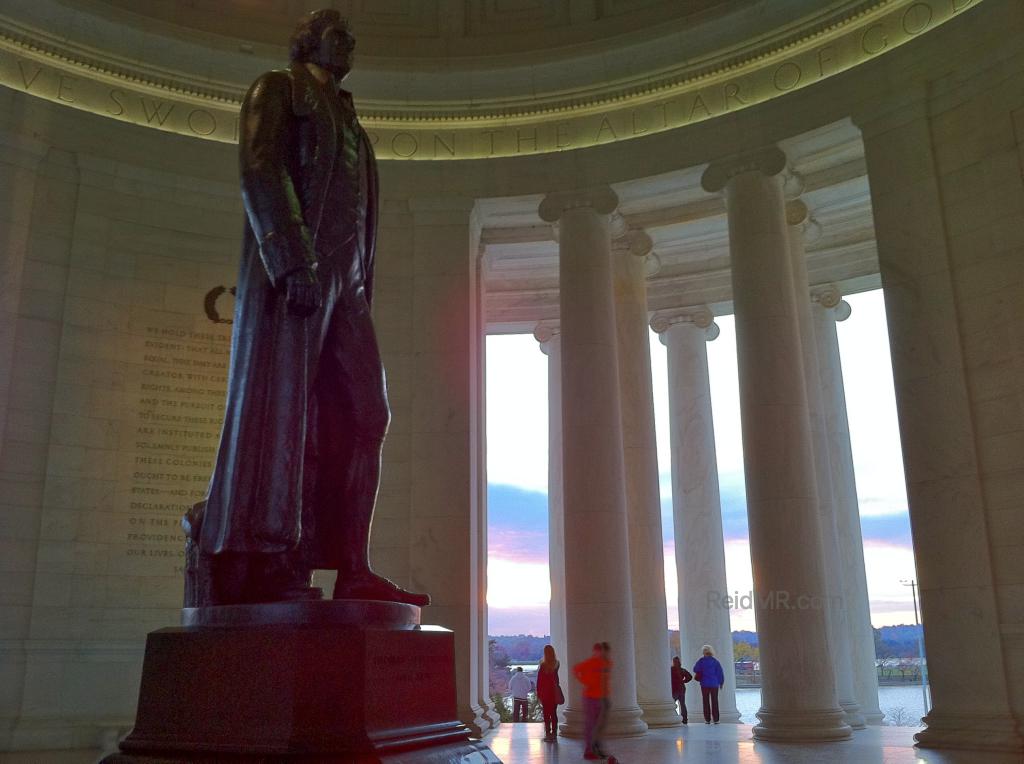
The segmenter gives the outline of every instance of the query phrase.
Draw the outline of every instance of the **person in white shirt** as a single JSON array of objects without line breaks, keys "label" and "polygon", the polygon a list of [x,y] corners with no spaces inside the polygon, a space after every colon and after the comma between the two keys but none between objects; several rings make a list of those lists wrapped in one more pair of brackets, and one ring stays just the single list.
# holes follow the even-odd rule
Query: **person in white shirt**
[{"label": "person in white shirt", "polygon": [[528,696],[533,687],[533,683],[523,672],[522,667],[517,667],[509,681],[509,689],[513,697],[513,722],[528,721]]}]

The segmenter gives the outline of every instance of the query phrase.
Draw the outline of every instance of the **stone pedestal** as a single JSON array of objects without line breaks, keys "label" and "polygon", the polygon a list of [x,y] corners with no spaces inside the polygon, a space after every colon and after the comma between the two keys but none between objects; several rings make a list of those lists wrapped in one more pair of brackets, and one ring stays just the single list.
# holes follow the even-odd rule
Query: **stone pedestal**
[{"label": "stone pedestal", "polygon": [[229,755],[232,761],[265,761],[268,756],[287,761],[348,762],[498,762],[484,744],[470,740],[469,728],[457,720],[453,633],[440,627],[419,625],[419,608],[395,603],[359,601],[320,601],[185,609],[182,627],[162,629],[149,634],[135,727],[121,745],[122,753],[106,758],[105,763],[218,761]]}]

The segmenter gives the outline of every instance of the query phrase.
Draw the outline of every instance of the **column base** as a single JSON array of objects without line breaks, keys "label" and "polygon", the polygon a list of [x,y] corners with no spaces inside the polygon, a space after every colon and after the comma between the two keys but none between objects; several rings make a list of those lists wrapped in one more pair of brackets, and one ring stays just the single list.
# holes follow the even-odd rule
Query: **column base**
[{"label": "column base", "polygon": [[844,713],[843,721],[854,730],[861,730],[866,728],[866,722],[863,715],[861,714],[859,704],[855,703],[842,703],[841,701],[840,705]]},{"label": "column base", "polygon": [[853,735],[849,725],[845,723],[843,710],[837,708],[818,711],[795,710],[791,711],[767,711],[763,708],[756,713],[760,722],[752,728],[753,736],[756,740],[776,742],[823,742],[849,739]]},{"label": "column base", "polygon": [[1002,752],[1024,754],[1024,739],[1015,719],[1008,714],[995,716],[986,714],[945,714],[932,711],[925,716],[923,720],[927,728],[914,736],[917,747],[928,748]]},{"label": "column base", "polygon": [[661,728],[681,725],[681,718],[676,709],[675,701],[663,702],[656,701],[648,703],[640,702],[639,706],[641,710],[643,720],[649,728]]},{"label": "column base", "polygon": [[[500,718],[493,704],[488,702],[482,702],[478,708],[473,708],[474,712],[479,718],[479,727],[481,727],[476,737],[482,737],[485,732],[497,728],[500,724]],[[469,725],[472,731],[474,725]]]},{"label": "column base", "polygon": [[[741,723],[741,715],[739,711],[735,711],[727,712],[720,709],[720,723],[737,724]],[[701,720],[702,718],[702,711],[701,713]]]},{"label": "column base", "polygon": [[[634,707],[623,709],[612,708],[608,713],[605,725],[605,736],[610,737],[629,737],[640,736],[646,733],[648,727],[642,718],[642,713],[639,707]],[[562,735],[569,738],[582,738],[584,733],[584,714],[582,709],[567,708],[565,712],[565,722],[559,728]]]},{"label": "column base", "polygon": [[884,715],[880,710],[874,711],[869,710],[862,713],[866,725],[871,726],[880,726],[884,724]]},{"label": "column base", "polygon": [[[691,723],[695,721],[703,723],[703,707],[702,698],[699,685],[694,689],[688,689],[686,697],[689,699],[691,695],[695,698],[692,702],[687,704],[689,718]],[[719,697],[720,719],[720,723],[735,724],[741,723],[741,714],[734,705],[730,708],[724,707],[722,703],[724,694],[720,692]],[[733,695],[732,702],[734,704],[735,700]]]},{"label": "column base", "polygon": [[460,711],[459,718],[469,729],[473,737],[480,738],[495,725],[491,718],[491,714],[494,714],[493,709],[489,711],[485,706],[473,704],[469,706],[467,711]]}]

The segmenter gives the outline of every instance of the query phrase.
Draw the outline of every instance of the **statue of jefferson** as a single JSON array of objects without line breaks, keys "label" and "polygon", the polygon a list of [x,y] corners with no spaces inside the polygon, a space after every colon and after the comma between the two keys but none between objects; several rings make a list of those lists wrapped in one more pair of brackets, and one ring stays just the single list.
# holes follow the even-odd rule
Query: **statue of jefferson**
[{"label": "statue of jefferson", "polygon": [[390,418],[384,374],[371,316],[379,180],[371,143],[356,117],[351,95],[340,87],[352,66],[355,43],[345,19],[332,9],[306,14],[291,39],[289,69],[268,72],[254,81],[243,102],[240,125],[240,174],[247,221],[237,289],[227,400],[222,435],[207,496],[187,513],[183,522],[187,535],[186,606],[231,604],[319,598],[320,591],[311,587],[311,573],[318,568],[338,570],[334,598],[378,599],[426,605],[430,597],[406,591],[370,570],[367,547],[379,481],[381,449]]}]

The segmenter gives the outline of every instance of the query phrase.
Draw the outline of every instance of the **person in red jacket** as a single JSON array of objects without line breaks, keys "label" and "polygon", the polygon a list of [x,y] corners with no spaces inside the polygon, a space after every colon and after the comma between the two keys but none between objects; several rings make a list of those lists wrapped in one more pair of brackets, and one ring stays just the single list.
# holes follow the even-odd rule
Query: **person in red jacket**
[{"label": "person in red jacket", "polygon": [[554,742],[557,737],[557,706],[565,701],[560,685],[558,672],[560,664],[556,657],[554,649],[551,645],[546,645],[543,649],[543,659],[538,668],[536,688],[537,697],[542,706],[545,729],[545,741]]},{"label": "person in red jacket", "polygon": [[688,715],[685,701],[686,683],[690,682],[693,678],[689,671],[681,667],[681,659],[677,656],[672,659],[671,674],[671,689],[673,699],[679,703],[679,712],[684,725],[688,723]]},{"label": "person in red jacket", "polygon": [[583,685],[582,699],[584,714],[585,749],[584,758],[591,760],[607,758],[602,749],[602,740],[604,725],[610,703],[610,695],[609,688],[612,663],[609,658],[610,648],[607,642],[594,643],[591,657],[573,666],[574,675]]}]

